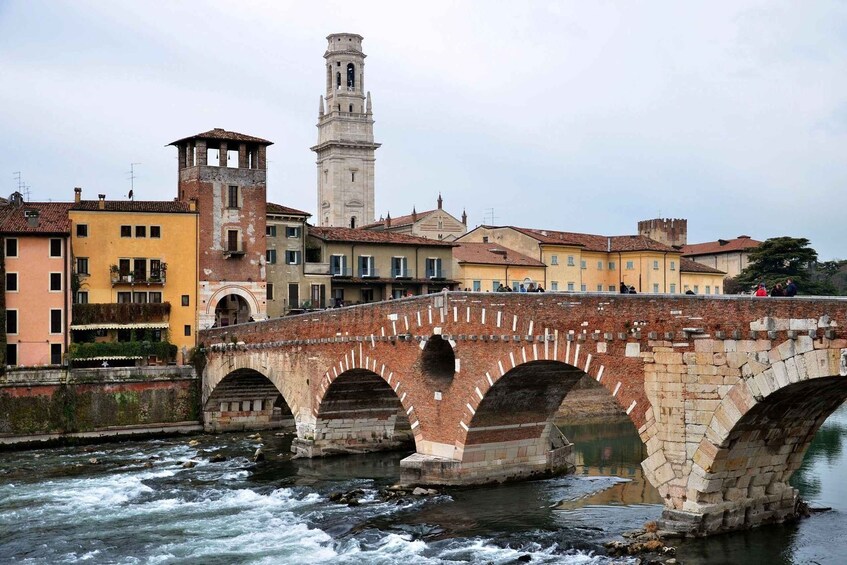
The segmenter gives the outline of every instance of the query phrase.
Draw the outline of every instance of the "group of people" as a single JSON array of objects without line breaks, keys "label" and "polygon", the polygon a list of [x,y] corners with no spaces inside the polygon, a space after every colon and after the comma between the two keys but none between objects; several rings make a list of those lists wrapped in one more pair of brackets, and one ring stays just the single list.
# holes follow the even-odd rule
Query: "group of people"
[{"label": "group of people", "polygon": [[784,287],[781,283],[776,283],[769,293],[764,282],[760,283],[754,293],[754,296],[761,297],[761,296],[784,297],[794,297],[797,293],[797,287],[792,279],[787,279]]},{"label": "group of people", "polygon": [[637,294],[637,292],[634,286],[627,286],[624,282],[620,282],[620,293],[623,294]]},{"label": "group of people", "polygon": [[506,286],[501,283],[498,287],[496,291],[499,292],[545,292],[545,291],[541,284],[529,283],[527,287],[523,283],[519,284],[518,289],[514,290],[510,287]]}]

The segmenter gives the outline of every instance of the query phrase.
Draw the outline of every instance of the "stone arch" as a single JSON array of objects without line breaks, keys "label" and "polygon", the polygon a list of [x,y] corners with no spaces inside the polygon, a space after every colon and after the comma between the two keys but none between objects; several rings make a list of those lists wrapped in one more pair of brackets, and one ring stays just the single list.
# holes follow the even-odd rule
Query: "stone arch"
[{"label": "stone arch", "polygon": [[435,334],[429,338],[422,342],[421,363],[421,370],[424,378],[432,382],[447,385],[452,381],[456,372],[456,366],[455,343],[449,339],[444,339],[441,335]]},{"label": "stone arch", "polygon": [[755,374],[746,376],[727,393],[717,407],[693,456],[691,470],[686,482],[684,495],[671,501],[676,508],[700,517],[699,528],[710,532],[736,529],[773,521],[778,522],[794,515],[797,492],[788,482],[793,473],[800,467],[809,445],[820,426],[847,398],[847,372],[839,365],[847,350],[829,349],[814,349],[810,338],[801,338],[795,341],[788,341],[771,351],[783,352],[779,360]]},{"label": "stone arch", "polygon": [[217,307],[221,300],[227,296],[233,294],[243,298],[246,302],[250,310],[250,317],[255,317],[260,310],[260,306],[258,300],[255,295],[248,290],[238,285],[227,285],[220,288],[214,292],[207,302],[204,314],[206,318],[214,320]]},{"label": "stone arch", "polygon": [[236,368],[225,375],[216,382],[203,402],[203,421],[205,430],[211,432],[270,429],[293,427],[295,422],[293,410],[273,381],[260,371],[252,368]]}]

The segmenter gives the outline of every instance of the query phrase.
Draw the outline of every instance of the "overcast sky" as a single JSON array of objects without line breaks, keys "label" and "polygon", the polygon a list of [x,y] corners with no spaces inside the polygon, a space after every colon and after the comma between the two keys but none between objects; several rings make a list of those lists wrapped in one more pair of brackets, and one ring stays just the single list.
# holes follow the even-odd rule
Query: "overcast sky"
[{"label": "overcast sky", "polygon": [[0,1],[0,194],[8,195],[18,187],[12,173],[19,170],[33,200],[72,200],[74,186],[83,186],[85,198],[124,198],[128,191],[130,163],[136,162],[135,199],[170,199],[176,195],[176,150],[168,142],[217,127],[270,139],[268,200],[314,213],[316,206],[315,142],[318,100],[325,87],[324,54],[328,33],[351,32],[364,36],[366,87],[372,92],[376,142],[376,210],[395,216],[433,208],[440,190],[447,210],[458,217],[466,208],[470,227],[490,223],[615,235],[636,232],[637,220],[657,217],[688,218],[689,243],[748,235],[758,239],[786,235],[809,238],[822,259],[847,258],[847,7],[844,2],[394,2],[228,2]]}]

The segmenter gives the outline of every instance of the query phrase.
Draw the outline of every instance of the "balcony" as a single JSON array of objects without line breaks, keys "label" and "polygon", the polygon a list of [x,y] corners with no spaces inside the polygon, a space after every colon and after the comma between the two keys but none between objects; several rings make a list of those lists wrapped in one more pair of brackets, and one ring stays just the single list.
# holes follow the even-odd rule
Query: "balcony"
[{"label": "balcony", "polygon": [[111,324],[115,325],[128,324],[155,324],[168,322],[171,307],[169,302],[162,303],[104,303],[74,304],[72,310],[72,325],[79,326]]},{"label": "balcony", "polygon": [[439,268],[432,269],[428,268],[426,271],[426,278],[431,279],[446,279],[446,274],[443,269]]},{"label": "balcony", "polygon": [[110,274],[111,283],[113,287],[117,285],[145,285],[149,286],[154,285],[163,286],[166,281],[166,273],[164,270],[156,272],[155,271],[148,274],[143,272],[123,273],[111,269]]},{"label": "balcony", "polygon": [[373,268],[360,268],[358,274],[359,278],[379,278],[379,273],[377,269]]},{"label": "balcony", "polygon": [[407,268],[402,269],[392,269],[391,277],[395,279],[410,279],[414,278],[414,272]]},{"label": "balcony", "polygon": [[350,268],[346,267],[333,267],[330,272],[331,276],[338,278],[352,278],[352,272]]},{"label": "balcony", "polygon": [[330,266],[328,262],[305,262],[304,265],[304,273],[308,275],[327,275],[330,271]]}]

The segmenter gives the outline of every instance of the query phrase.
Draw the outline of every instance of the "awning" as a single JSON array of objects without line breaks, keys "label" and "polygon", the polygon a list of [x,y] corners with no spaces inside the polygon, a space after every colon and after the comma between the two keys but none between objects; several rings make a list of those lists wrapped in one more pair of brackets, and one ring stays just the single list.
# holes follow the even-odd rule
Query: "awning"
[{"label": "awning", "polygon": [[71,325],[70,330],[87,330],[110,329],[169,329],[169,322],[153,322],[151,323],[133,323],[125,324],[113,323],[91,324]]},{"label": "awning", "polygon": [[75,358],[72,360],[76,362],[89,361],[102,361],[125,360],[138,360],[144,358],[141,356],[99,356],[97,357],[81,357]]}]

